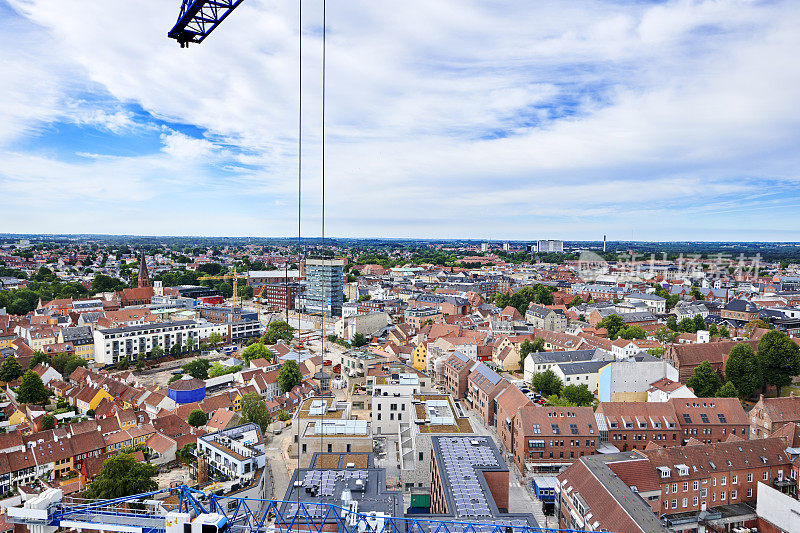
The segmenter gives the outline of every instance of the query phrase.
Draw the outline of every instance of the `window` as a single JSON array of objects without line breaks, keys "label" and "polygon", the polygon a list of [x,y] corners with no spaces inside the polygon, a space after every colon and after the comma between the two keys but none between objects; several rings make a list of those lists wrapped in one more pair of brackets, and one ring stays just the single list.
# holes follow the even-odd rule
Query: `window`
[{"label": "window", "polygon": [[678,503],[677,499],[673,499],[672,502],[672,508],[675,509],[677,508],[677,503]]},{"label": "window", "polygon": [[558,424],[553,423],[555,424],[551,424],[552,433],[556,435],[560,434],[560,429],[558,425]]},{"label": "window", "polygon": [[700,414],[702,422],[705,424],[709,424],[710,422],[708,417],[706,413],[702,413]]},{"label": "window", "polygon": [[737,492],[736,490],[732,490],[730,493],[730,498],[731,500],[735,500],[737,497]]},{"label": "window", "polygon": [[688,490],[689,485],[688,482],[683,482],[683,492],[687,492]]},{"label": "window", "polygon": [[738,482],[738,475],[734,474],[733,474],[731,478],[731,484],[737,484]]},{"label": "window", "polygon": [[752,488],[748,488],[747,491],[747,496],[748,498],[752,498],[753,494],[753,490]]},{"label": "window", "polygon": [[753,474],[751,473],[749,473],[747,479],[748,483],[752,483],[753,481]]},{"label": "window", "polygon": [[724,486],[725,485],[727,484],[727,476],[722,476],[721,479],[720,485]]},{"label": "window", "polygon": [[541,431],[540,424],[537,423],[532,425],[532,430],[534,434],[541,434]]},{"label": "window", "polygon": [[706,498],[707,496],[707,488],[703,488],[701,491],[701,496],[702,498]]},{"label": "window", "polygon": [[578,428],[577,424],[571,423],[570,426],[570,430],[572,434],[578,434]]},{"label": "window", "polygon": [[697,508],[699,501],[698,497],[693,497],[692,504],[695,508],[696,506]]},{"label": "window", "polygon": [[424,453],[422,452],[418,452],[418,459],[420,462],[423,461],[424,455]]},{"label": "window", "polygon": [[694,481],[693,484],[693,490],[698,490],[699,488],[699,481]]},{"label": "window", "polygon": [[769,477],[769,472],[767,471],[766,470],[763,474],[762,479],[765,481],[767,481]]},{"label": "window", "polygon": [[688,507],[688,498],[683,498],[682,501],[682,507],[684,508]]},{"label": "window", "polygon": [[720,494],[720,500],[722,501],[726,499],[726,491],[722,491]]},{"label": "window", "polygon": [[677,493],[678,491],[678,485],[677,483],[673,483],[672,487],[672,491],[673,493]]},{"label": "window", "polygon": [[685,422],[686,423],[691,424],[692,422],[691,418],[689,414],[684,413],[683,415],[682,415]]},{"label": "window", "polygon": [[725,415],[720,413],[719,415],[718,413],[718,418],[721,424],[727,424],[727,421]]}]

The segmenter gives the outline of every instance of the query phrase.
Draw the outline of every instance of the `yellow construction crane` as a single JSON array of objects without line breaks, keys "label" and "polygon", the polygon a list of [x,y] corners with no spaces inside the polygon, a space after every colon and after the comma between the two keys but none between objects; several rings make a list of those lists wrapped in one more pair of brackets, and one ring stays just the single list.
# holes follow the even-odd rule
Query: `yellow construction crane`
[{"label": "yellow construction crane", "polygon": [[[238,298],[238,278],[247,278],[246,274],[238,275],[235,266],[234,268],[233,274],[227,274],[219,276],[203,276],[198,278],[198,281],[211,280],[222,280],[233,279],[233,307],[237,307]],[[260,298],[254,298],[257,314],[257,318],[260,322]]]}]

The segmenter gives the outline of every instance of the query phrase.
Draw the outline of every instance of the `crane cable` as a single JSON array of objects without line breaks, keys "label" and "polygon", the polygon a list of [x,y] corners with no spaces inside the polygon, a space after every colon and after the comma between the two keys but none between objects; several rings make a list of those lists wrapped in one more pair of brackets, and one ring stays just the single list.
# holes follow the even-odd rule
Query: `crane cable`
[{"label": "crane cable", "polygon": [[[326,256],[325,241],[325,178],[326,144],[325,126],[326,110],[326,35],[327,31],[326,14],[326,0],[322,0],[323,13],[322,36],[322,86],[321,95],[322,99],[321,106],[321,240],[323,263],[323,274],[325,274],[324,265]],[[321,342],[321,354],[323,362],[322,368],[324,373],[325,343],[325,315],[326,309],[325,284],[323,279],[322,290],[323,305],[320,336]],[[320,426],[320,458],[324,450],[324,422],[327,405],[321,378],[320,383],[320,391],[323,403]],[[332,285],[328,298],[332,316],[333,311],[332,306],[333,297],[332,290]],[[322,509],[323,501],[323,491],[320,491],[320,509]],[[329,266],[333,266],[332,261]]]},{"label": "crane cable", "polygon": [[[298,259],[297,263],[298,273],[298,282],[300,277],[300,270],[303,259],[302,254],[301,229],[302,169],[302,34],[303,30],[302,19],[302,0],[298,0],[298,94],[299,98],[298,103],[298,160],[297,164],[298,180],[297,244],[298,248],[297,251]],[[296,437],[297,471],[298,477],[300,473],[300,455],[301,451],[300,436],[300,423],[299,412],[302,405],[302,397],[299,397],[296,415],[297,420]],[[297,332],[298,336],[298,341],[301,341],[301,333],[302,319],[299,308],[296,310],[298,322]],[[300,488],[296,486],[297,494],[298,513],[300,509]],[[289,305],[288,296],[288,285],[287,288],[287,314]],[[298,344],[298,363],[299,361],[299,342]]]}]

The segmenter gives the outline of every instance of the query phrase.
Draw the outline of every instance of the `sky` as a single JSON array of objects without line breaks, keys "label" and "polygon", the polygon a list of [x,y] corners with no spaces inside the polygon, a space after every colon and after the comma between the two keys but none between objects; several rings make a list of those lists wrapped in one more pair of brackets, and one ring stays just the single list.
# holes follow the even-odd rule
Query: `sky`
[{"label": "sky", "polygon": [[[537,0],[405,0],[327,0],[325,235],[334,237],[437,238],[611,240],[800,240],[800,2],[773,0]],[[301,26],[297,0],[245,0],[204,43],[183,49],[165,36],[178,16],[180,1],[0,0],[0,232],[239,236],[296,236],[298,208],[299,35],[302,26],[302,234],[317,237],[322,231],[321,68],[322,0],[304,0]]]}]

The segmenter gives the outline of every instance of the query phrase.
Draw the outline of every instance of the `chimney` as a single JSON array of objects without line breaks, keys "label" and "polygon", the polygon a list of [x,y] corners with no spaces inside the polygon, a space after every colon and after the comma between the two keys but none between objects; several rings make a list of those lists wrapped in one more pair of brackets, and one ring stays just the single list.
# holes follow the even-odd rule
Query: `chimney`
[{"label": "chimney", "polygon": [[759,397],[759,402],[763,402],[764,397],[763,394],[760,394]]}]

